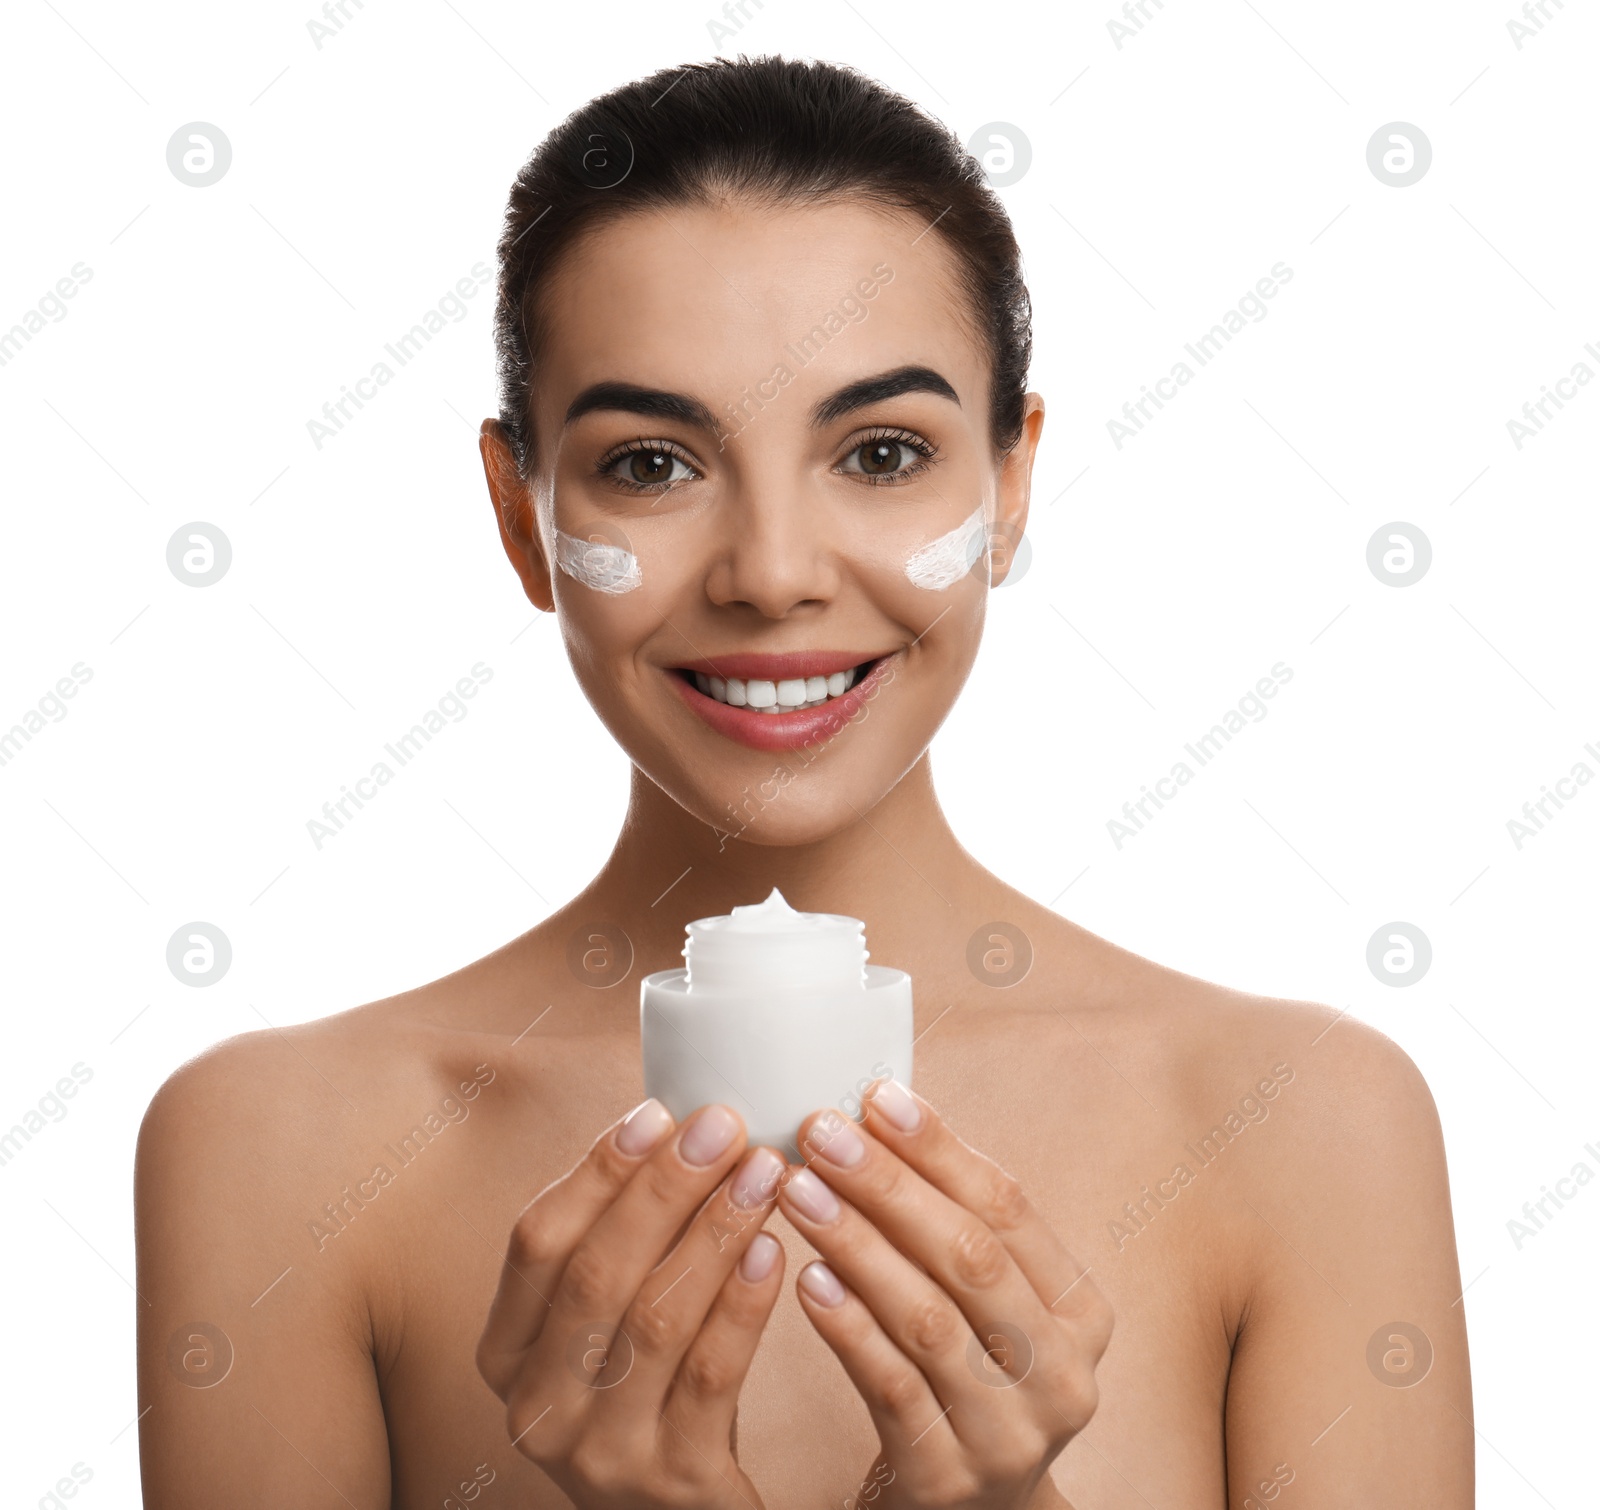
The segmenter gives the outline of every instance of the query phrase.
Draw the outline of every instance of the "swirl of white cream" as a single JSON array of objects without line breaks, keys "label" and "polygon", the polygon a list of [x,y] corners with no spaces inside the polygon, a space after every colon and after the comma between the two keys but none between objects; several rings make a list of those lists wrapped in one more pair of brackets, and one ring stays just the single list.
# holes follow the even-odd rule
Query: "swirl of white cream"
[{"label": "swirl of white cream", "polygon": [[630,550],[602,541],[588,540],[568,534],[558,528],[556,532],[556,557],[558,567],[576,581],[595,591],[613,595],[629,592],[642,585],[642,575],[637,557]]},{"label": "swirl of white cream", "polygon": [[982,554],[986,542],[983,507],[981,503],[960,525],[917,549],[906,561],[905,574],[914,586],[928,590],[943,590],[952,585],[968,572]]}]

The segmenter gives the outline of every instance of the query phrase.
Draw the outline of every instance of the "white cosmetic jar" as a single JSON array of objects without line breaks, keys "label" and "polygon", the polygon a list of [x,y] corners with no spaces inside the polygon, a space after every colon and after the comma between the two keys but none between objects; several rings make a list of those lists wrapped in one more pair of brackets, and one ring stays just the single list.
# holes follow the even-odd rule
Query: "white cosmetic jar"
[{"label": "white cosmetic jar", "polygon": [[641,1030],[645,1089],[680,1121],[704,1104],[727,1104],[745,1120],[750,1146],[767,1145],[800,1159],[796,1141],[801,1122],[812,1111],[835,1107],[859,1118],[863,1093],[874,1080],[888,1076],[910,1085],[914,1034],[911,978],[904,970],[868,964],[862,922],[842,915],[794,912],[775,889],[765,902],[688,924],[684,968],[653,973],[641,981]]}]

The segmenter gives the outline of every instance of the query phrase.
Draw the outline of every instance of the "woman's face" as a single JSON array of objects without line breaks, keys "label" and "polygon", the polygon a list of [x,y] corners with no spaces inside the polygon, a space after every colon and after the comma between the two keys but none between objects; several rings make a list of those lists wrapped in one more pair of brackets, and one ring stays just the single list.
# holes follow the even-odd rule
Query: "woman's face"
[{"label": "woman's face", "polygon": [[996,458],[990,442],[988,357],[969,328],[952,254],[918,222],[853,203],[775,211],[736,204],[633,214],[590,235],[564,258],[546,295],[546,326],[532,418],[538,462],[525,486],[515,476],[499,426],[486,422],[482,449],[506,547],[535,606],[556,612],[575,673],[602,720],[637,765],[691,815],[751,843],[796,844],[822,839],[868,812],[921,757],[968,675],[979,643],[990,580],[1000,581],[1023,523],[1043,404],[1030,394],[1023,438],[1009,458]]}]

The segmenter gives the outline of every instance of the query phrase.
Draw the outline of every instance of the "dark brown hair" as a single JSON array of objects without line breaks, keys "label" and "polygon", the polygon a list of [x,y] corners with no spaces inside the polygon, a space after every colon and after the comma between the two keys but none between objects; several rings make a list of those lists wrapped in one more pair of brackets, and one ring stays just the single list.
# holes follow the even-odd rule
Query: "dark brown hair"
[{"label": "dark brown hair", "polygon": [[997,452],[1008,452],[1020,437],[1031,344],[1031,307],[1011,221],[978,164],[952,132],[914,103],[845,65],[744,55],[660,71],[593,99],[557,126],[534,151],[515,179],[498,247],[499,275],[495,328],[501,417],[520,474],[527,478],[536,454],[531,417],[532,386],[544,327],[541,296],[559,259],[582,236],[625,214],[665,207],[715,203],[735,195],[774,205],[855,199],[911,214],[955,253],[974,324],[991,361],[990,433]]}]

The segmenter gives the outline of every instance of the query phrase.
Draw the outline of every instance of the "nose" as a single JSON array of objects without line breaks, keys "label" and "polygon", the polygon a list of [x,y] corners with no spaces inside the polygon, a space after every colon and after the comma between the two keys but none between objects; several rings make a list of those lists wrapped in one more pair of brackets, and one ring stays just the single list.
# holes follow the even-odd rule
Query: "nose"
[{"label": "nose", "polygon": [[831,511],[824,498],[814,496],[802,485],[785,486],[765,481],[730,495],[716,523],[721,535],[705,589],[716,606],[751,608],[767,619],[782,620],[799,610],[823,606],[835,597],[840,586],[836,535],[830,525]]}]

